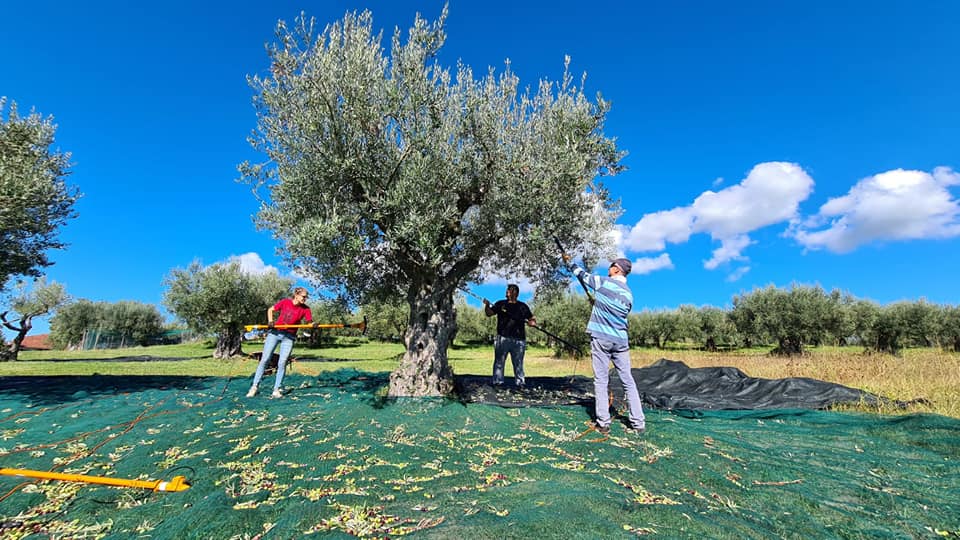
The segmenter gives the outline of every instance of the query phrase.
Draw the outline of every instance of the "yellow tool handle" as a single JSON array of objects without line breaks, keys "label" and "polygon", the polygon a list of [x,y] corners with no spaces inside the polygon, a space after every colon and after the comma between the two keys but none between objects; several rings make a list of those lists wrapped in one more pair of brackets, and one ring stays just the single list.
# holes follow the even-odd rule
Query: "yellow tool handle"
[{"label": "yellow tool handle", "polygon": [[155,491],[174,492],[185,491],[191,486],[183,476],[175,476],[171,481],[153,480],[131,480],[125,479],[60,473],[22,469],[13,469],[1,468],[0,475],[24,477],[46,480],[54,480],[89,483],[115,486],[148,489]]},{"label": "yellow tool handle", "polygon": [[[304,329],[317,328],[321,329],[336,328],[345,328],[350,327],[361,328],[365,323],[354,323],[352,324],[319,324],[315,326],[312,324],[282,324],[274,325],[274,329]],[[269,325],[244,325],[245,331],[262,330],[269,329]]]}]

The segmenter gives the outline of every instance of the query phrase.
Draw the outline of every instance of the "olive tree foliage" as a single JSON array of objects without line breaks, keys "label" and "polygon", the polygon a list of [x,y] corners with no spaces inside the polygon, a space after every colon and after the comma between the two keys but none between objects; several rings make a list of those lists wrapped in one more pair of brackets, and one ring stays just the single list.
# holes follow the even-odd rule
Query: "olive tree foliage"
[{"label": "olive tree foliage", "polygon": [[20,117],[16,102],[11,102],[9,111],[5,116],[6,98],[0,97],[0,291],[4,290],[8,279],[15,276],[40,277],[42,268],[52,265],[48,257],[49,250],[60,249],[66,246],[55,238],[60,226],[75,215],[73,206],[79,195],[75,189],[67,185],[64,180],[68,173],[70,154],[53,149],[56,127],[51,117],[45,118],[33,111],[26,117]]},{"label": "olive tree foliage", "polygon": [[90,329],[96,329],[101,323],[104,303],[98,303],[85,299],[79,299],[63,305],[50,320],[50,331],[49,338],[52,346],[56,349],[66,349],[81,348],[85,332]]},{"label": "olive tree foliage", "polygon": [[917,347],[930,347],[937,342],[938,321],[940,314],[940,307],[921,299],[915,302],[907,303],[904,307],[903,313],[905,332],[905,342],[908,346]]},{"label": "olive tree foliage", "polygon": [[835,309],[839,309],[835,302],[839,295],[830,296],[819,286],[795,285],[786,290],[770,286],[763,289],[756,289],[750,293],[734,297],[731,317],[740,333],[757,343],[772,341],[776,343],[773,354],[788,356],[803,354],[803,345],[820,344],[828,334],[826,322],[830,319]]},{"label": "olive tree foliage", "polygon": [[706,350],[713,352],[717,351],[722,347],[729,348],[737,345],[738,337],[735,326],[726,312],[720,308],[709,306],[703,306],[698,311],[702,347]]},{"label": "olive tree foliage", "polygon": [[402,341],[409,319],[409,305],[401,297],[397,296],[391,299],[373,301],[362,306],[359,313],[367,322],[366,335],[373,340],[396,343]]},{"label": "olive tree foliage", "polygon": [[866,334],[866,338],[869,349],[875,352],[881,352],[898,355],[906,344],[906,338],[909,334],[909,330],[906,324],[910,308],[908,302],[897,302],[883,306],[879,309],[873,322]]},{"label": "olive tree foliage", "polygon": [[680,305],[678,309],[673,312],[673,316],[676,330],[675,337],[678,341],[689,342],[697,344],[702,343],[705,339],[701,326],[701,320],[699,311],[697,307],[692,305]]},{"label": "olive tree foliage", "polygon": [[102,314],[102,325],[103,329],[128,338],[131,345],[145,346],[164,331],[164,319],[155,305],[132,301],[120,301],[120,302],[104,304]]},{"label": "olive tree foliage", "polygon": [[[351,310],[343,298],[319,298],[310,302],[311,313],[314,322],[325,324],[348,324],[353,322]],[[358,330],[350,328],[338,329],[327,329],[317,328],[309,330],[309,337],[308,344],[313,347],[334,342],[334,335],[357,334]]]},{"label": "olive tree foliage", "polygon": [[52,318],[50,326],[50,339],[53,346],[60,349],[81,347],[86,331],[93,330],[121,336],[131,345],[147,346],[164,331],[164,320],[156,305],[132,301],[121,301],[116,303],[102,302],[94,302],[83,299],[63,305]]},{"label": "olive tree foliage", "polygon": [[872,338],[874,334],[873,330],[879,318],[881,307],[874,302],[862,299],[857,299],[845,305],[844,309],[847,311],[850,321],[850,335],[858,343],[864,346],[865,350],[873,347]]},{"label": "olive tree foliage", "polygon": [[941,348],[955,352],[960,352],[960,306],[943,306],[940,312],[937,328],[937,339]]},{"label": "olive tree foliage", "polygon": [[164,281],[165,289],[163,300],[164,306],[192,330],[200,334],[216,334],[217,340],[213,358],[227,358],[241,354],[241,344],[244,324],[265,324],[267,309],[281,299],[290,294],[293,281],[273,273],[255,275],[243,271],[238,263],[216,264],[206,267],[199,262],[195,262],[185,269],[173,269]]},{"label": "olive tree foliage", "polygon": [[492,344],[496,333],[496,317],[487,317],[483,309],[470,306],[463,297],[458,297],[455,303],[457,327],[456,337],[461,343],[478,344]]},{"label": "olive tree foliage", "polygon": [[669,341],[674,340],[677,336],[679,328],[679,317],[678,313],[665,310],[659,310],[651,312],[643,312],[639,315],[641,319],[649,317],[649,321],[641,322],[641,327],[649,329],[649,335],[656,347],[662,349],[667,347]]},{"label": "olive tree foliage", "polygon": [[654,323],[653,313],[648,308],[640,312],[633,312],[628,315],[628,337],[630,345],[640,347],[659,346],[658,338]]},{"label": "olive tree foliage", "polygon": [[25,283],[20,283],[12,296],[10,303],[11,309],[0,313],[0,324],[16,333],[10,343],[0,349],[0,360],[7,361],[16,360],[23,341],[32,328],[32,322],[33,318],[50,314],[69,300],[64,286],[56,282],[47,283],[45,278],[41,278],[28,287]]},{"label": "olive tree foliage", "polygon": [[592,101],[569,73],[569,60],[558,83],[545,80],[525,90],[508,65],[499,73],[492,69],[478,79],[470,67],[459,63],[454,72],[440,64],[437,55],[445,39],[446,7],[435,23],[417,17],[404,38],[399,29],[394,32],[387,55],[369,12],[348,14],[319,32],[313,20],[301,16],[292,27],[282,22],[277,27],[277,42],[269,47],[270,75],[251,77],[259,125],[251,143],[268,157],[264,163],[240,165],[241,174],[263,201],[257,222],[281,240],[286,259],[321,285],[346,293],[357,305],[401,295],[411,310],[404,334],[406,353],[390,380],[389,395],[443,395],[454,389],[446,351],[456,328],[454,296],[458,286],[483,279],[487,268],[537,281],[560,280],[560,260],[552,239],[554,234],[574,250],[593,253],[613,223],[618,209],[597,177],[620,171],[621,151],[602,131],[609,105],[599,97]]},{"label": "olive tree foliage", "polygon": [[[592,307],[585,296],[563,291],[558,294],[546,294],[539,290],[532,307],[539,326],[562,339],[580,350],[586,355],[590,354],[590,337],[585,330],[590,318]],[[556,355],[569,354],[574,354],[568,347],[544,334],[528,329],[528,338],[532,336],[553,348]]]}]

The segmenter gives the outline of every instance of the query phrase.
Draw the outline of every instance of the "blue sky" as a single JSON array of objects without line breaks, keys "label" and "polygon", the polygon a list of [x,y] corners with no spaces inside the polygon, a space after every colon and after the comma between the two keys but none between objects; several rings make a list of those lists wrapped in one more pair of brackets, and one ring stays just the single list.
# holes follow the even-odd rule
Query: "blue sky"
[{"label": "blue sky", "polygon": [[[501,70],[507,58],[525,85],[561,77],[565,54],[575,73],[586,72],[588,93],[600,92],[613,104],[605,130],[627,153],[628,171],[606,182],[625,210],[619,221],[618,248],[636,263],[629,280],[639,309],[673,308],[683,304],[728,306],[733,296],[765,285],[818,284],[884,303],[905,299],[957,304],[960,293],[960,175],[960,3],[949,1],[734,1],[451,2],[442,62],[452,66],[459,59],[482,74],[488,66]],[[53,253],[48,278],[64,283],[73,297],[107,301],[132,300],[160,304],[165,275],[198,259],[207,265],[239,257],[253,270],[273,267],[288,276],[268,233],[256,231],[251,217],[258,206],[248,186],[236,182],[238,162],[259,159],[245,140],[256,122],[246,75],[268,72],[265,48],[279,19],[291,21],[302,11],[327,24],[350,10],[370,9],[387,37],[396,25],[406,30],[417,12],[435,19],[443,2],[93,2],[33,1],[4,6],[0,94],[56,119],[58,147],[73,154],[70,180],[84,195],[61,236],[70,248]],[[502,297],[503,285],[497,282],[475,289],[491,299]]]}]

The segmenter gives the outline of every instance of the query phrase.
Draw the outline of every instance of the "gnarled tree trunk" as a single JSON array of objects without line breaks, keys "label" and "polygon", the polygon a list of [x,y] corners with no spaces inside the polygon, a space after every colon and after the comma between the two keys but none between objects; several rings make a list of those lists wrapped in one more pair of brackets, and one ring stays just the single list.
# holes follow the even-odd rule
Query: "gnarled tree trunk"
[{"label": "gnarled tree trunk", "polygon": [[242,340],[242,335],[239,329],[231,327],[225,329],[218,334],[216,346],[213,355],[215,359],[225,359],[242,354],[241,346]]},{"label": "gnarled tree trunk", "polygon": [[771,354],[778,356],[795,356],[803,354],[802,341],[800,337],[796,336],[779,337],[779,346],[773,350]]},{"label": "gnarled tree trunk", "polygon": [[[6,321],[6,311],[0,316],[3,326],[17,333],[7,346],[0,346],[0,361],[16,361],[23,341],[32,328],[32,316],[26,316],[21,319],[19,327]],[[1,338],[0,345],[3,345]]]},{"label": "gnarled tree trunk", "polygon": [[447,350],[456,329],[455,315],[452,290],[435,288],[428,285],[414,286],[408,297],[410,304],[410,315],[409,324],[404,337],[406,351],[398,367],[390,376],[389,396],[394,397],[417,396],[443,396],[452,393],[454,386],[453,373],[448,364]]}]

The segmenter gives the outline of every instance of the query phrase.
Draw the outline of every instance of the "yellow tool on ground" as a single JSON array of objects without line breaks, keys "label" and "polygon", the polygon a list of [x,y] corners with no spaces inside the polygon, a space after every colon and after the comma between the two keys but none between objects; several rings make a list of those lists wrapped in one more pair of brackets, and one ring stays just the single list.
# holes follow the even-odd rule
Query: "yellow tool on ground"
[{"label": "yellow tool on ground", "polygon": [[[359,328],[364,334],[367,326],[367,320],[365,317],[363,321],[356,323],[342,323],[320,324],[277,324],[272,327],[276,329],[320,329],[343,328]],[[270,329],[269,325],[244,325],[245,331],[266,330]]]},{"label": "yellow tool on ground", "polygon": [[13,476],[47,480],[55,480],[108,485],[122,487],[149,489],[156,492],[178,492],[187,490],[190,485],[183,476],[175,476],[171,481],[153,480],[133,480],[72,474],[68,474],[33,470],[0,468],[0,475]]}]

